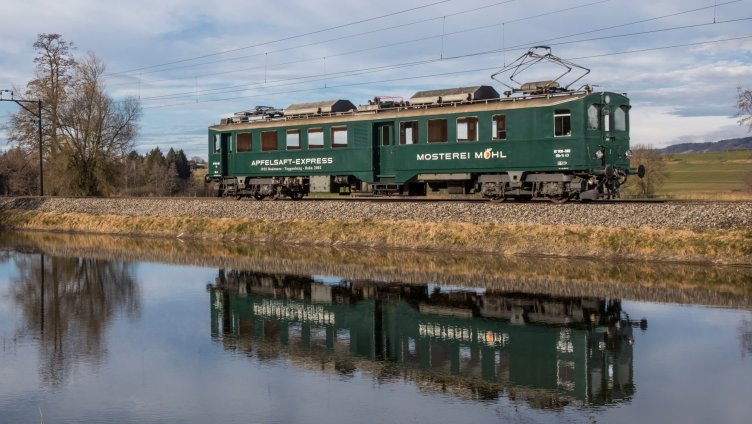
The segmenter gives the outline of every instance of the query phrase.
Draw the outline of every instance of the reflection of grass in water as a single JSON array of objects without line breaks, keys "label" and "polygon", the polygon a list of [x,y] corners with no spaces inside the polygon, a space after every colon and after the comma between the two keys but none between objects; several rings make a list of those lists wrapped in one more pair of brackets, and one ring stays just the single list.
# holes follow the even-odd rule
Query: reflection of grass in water
[{"label": "reflection of grass in water", "polygon": [[670,263],[621,262],[609,260],[591,260],[566,258],[544,258],[536,256],[507,256],[495,254],[339,247],[319,247],[283,244],[260,244],[244,242],[206,242],[160,238],[72,235],[29,232],[0,236],[0,244],[28,246],[57,255],[102,257],[110,259],[196,264],[220,268],[248,269],[268,273],[323,274],[352,279],[371,279],[421,284],[428,282],[494,289],[561,294],[616,296],[650,300],[744,306],[752,304],[752,267],[724,267]]}]

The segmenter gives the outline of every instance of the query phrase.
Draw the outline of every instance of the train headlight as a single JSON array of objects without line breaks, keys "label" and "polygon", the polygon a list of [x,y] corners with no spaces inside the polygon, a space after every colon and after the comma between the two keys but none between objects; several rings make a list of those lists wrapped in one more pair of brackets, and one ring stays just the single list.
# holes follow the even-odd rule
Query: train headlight
[{"label": "train headlight", "polygon": [[602,159],[604,156],[604,154],[602,150],[597,150],[595,153],[596,160],[597,159]]},{"label": "train headlight", "polygon": [[632,155],[633,157],[633,153],[630,149],[625,152],[625,156],[627,159],[631,159]]}]

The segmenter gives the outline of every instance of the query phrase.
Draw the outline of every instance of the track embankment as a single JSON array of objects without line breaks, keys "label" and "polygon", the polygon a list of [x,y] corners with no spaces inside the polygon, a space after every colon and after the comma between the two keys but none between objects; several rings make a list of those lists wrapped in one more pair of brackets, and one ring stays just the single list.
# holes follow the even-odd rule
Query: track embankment
[{"label": "track embankment", "polygon": [[51,198],[0,198],[0,226],[7,229],[188,238],[216,240],[243,240],[256,243],[385,247],[425,250],[445,250],[493,252],[510,255],[539,255],[569,257],[588,257],[687,262],[708,262],[738,265],[752,265],[752,202],[740,202],[567,204],[563,205],[507,203],[503,204],[450,202],[286,201],[267,202],[187,198],[162,199],[84,198]]}]

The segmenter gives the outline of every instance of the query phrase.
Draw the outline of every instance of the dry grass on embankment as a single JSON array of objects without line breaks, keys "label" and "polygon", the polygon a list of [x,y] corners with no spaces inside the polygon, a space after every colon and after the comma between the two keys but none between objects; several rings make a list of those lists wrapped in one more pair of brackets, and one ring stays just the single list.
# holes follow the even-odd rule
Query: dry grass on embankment
[{"label": "dry grass on embankment", "polygon": [[242,240],[278,244],[359,246],[430,250],[476,251],[493,252],[510,255],[525,254],[572,257],[591,257],[665,261],[706,262],[741,265],[752,265],[752,229],[706,230],[635,228],[609,228],[593,226],[558,226],[531,224],[476,224],[457,222],[428,222],[368,219],[353,221],[277,221],[242,218],[172,217],[100,215],[12,210],[0,211],[1,222],[4,227],[20,230],[33,230],[191,238],[215,240]]}]

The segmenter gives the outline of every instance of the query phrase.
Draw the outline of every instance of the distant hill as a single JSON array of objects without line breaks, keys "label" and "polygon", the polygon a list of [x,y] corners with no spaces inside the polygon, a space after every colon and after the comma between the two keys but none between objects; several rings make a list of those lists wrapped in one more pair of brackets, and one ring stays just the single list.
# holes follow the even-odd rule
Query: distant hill
[{"label": "distant hill", "polygon": [[746,138],[741,138],[722,140],[716,142],[696,143],[684,143],[672,145],[659,150],[660,152],[670,154],[693,153],[714,152],[736,150],[752,150],[752,137],[744,137]]}]

